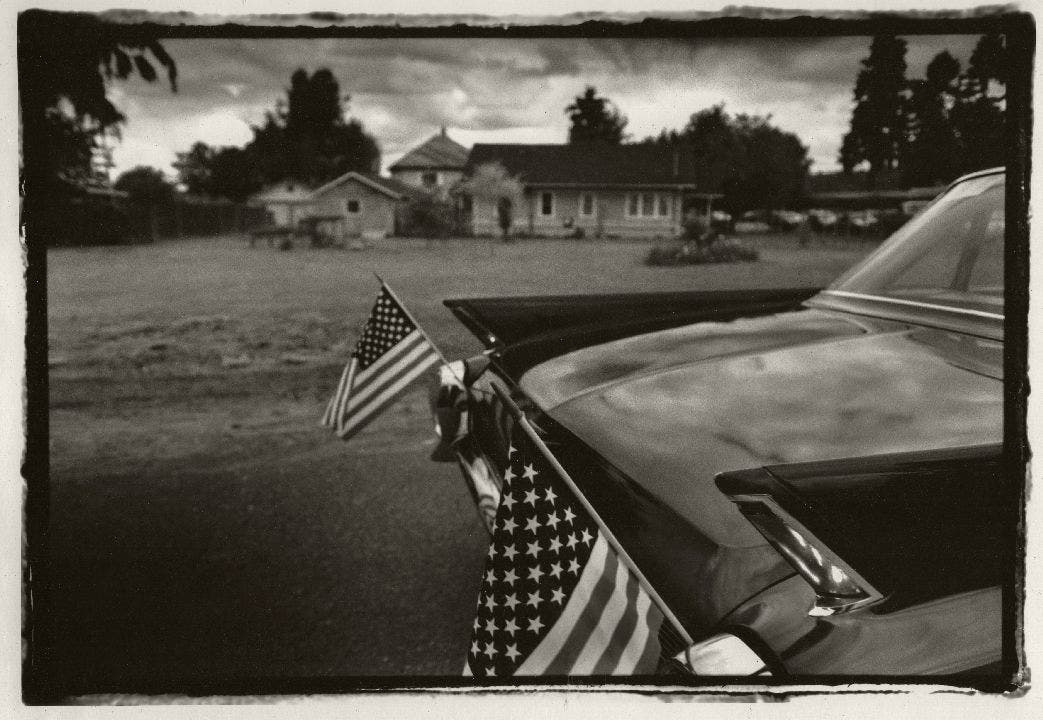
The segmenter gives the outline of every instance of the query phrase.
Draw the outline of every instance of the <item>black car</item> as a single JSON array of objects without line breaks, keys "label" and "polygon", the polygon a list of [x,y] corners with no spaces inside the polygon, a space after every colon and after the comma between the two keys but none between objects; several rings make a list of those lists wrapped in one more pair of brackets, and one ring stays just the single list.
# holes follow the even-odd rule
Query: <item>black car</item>
[{"label": "black car", "polygon": [[1001,659],[1002,580],[1010,562],[1007,540],[1016,516],[1003,467],[1004,172],[995,169],[961,178],[867,258],[823,291],[780,290],[600,296],[458,299],[445,303],[488,347],[486,354],[460,362],[442,372],[435,408],[441,439],[435,459],[457,460],[487,522],[495,515],[517,405],[691,638],[691,644],[662,636],[663,669],[682,667],[696,674],[744,675],[767,667],[773,675],[952,675],[996,672]]}]

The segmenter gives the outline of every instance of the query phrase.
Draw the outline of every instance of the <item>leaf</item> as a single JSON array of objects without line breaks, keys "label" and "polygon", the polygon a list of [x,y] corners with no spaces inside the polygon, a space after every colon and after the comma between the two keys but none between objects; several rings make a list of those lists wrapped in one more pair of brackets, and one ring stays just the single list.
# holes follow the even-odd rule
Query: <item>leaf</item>
[{"label": "leaf", "polygon": [[153,67],[143,55],[135,55],[133,59],[136,67],[142,78],[148,82],[152,82],[156,79],[157,75]]},{"label": "leaf", "polygon": [[127,54],[118,48],[114,48],[113,52],[116,62],[116,76],[120,79],[126,79],[133,70],[131,59]]}]

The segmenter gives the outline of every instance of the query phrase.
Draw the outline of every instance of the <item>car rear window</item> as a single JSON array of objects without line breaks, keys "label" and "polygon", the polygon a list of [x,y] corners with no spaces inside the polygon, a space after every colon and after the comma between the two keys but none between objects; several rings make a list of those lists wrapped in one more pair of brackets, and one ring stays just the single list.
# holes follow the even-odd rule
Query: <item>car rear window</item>
[{"label": "car rear window", "polygon": [[1004,236],[1004,174],[992,174],[969,179],[955,185],[899,230],[874,253],[835,283],[830,290],[999,314],[1003,312]]}]

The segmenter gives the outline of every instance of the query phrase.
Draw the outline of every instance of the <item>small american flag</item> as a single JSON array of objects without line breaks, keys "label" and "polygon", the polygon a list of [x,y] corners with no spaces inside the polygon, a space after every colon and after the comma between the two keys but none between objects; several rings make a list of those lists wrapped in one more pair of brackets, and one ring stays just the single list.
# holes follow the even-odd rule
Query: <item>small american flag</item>
[{"label": "small american flag", "polygon": [[481,678],[517,675],[612,675],[651,674],[657,669],[660,652],[658,632],[664,616],[619,557],[598,526],[525,432],[517,426],[512,434],[500,505],[496,516],[477,607],[465,673]]},{"label": "small american flag", "polygon": [[335,428],[336,434],[343,439],[350,438],[388,406],[430,367],[441,360],[440,354],[414,322],[386,285],[382,282],[380,292],[362,335],[342,375],[336,391],[328,404],[322,421],[325,426]]}]

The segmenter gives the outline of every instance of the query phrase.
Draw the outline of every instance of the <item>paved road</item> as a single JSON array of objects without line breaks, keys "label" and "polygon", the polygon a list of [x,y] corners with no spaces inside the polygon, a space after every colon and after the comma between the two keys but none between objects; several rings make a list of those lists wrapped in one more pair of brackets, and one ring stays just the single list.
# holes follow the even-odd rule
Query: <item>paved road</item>
[{"label": "paved road", "polygon": [[[187,447],[144,451],[140,463],[125,459],[134,452],[98,446],[96,467],[57,462],[52,471],[52,547],[59,592],[55,595],[60,677],[95,688],[117,686],[127,689],[160,681],[176,684],[216,678],[458,675],[464,661],[485,546],[484,532],[455,466],[430,462],[431,434],[422,391],[417,391],[351,443],[338,442],[316,427],[321,400],[279,391],[266,416],[251,415],[257,398],[116,403],[108,408],[93,407],[91,422],[103,424],[154,425],[154,414],[165,412],[170,429],[195,422],[228,452],[203,452],[214,460],[207,466]],[[52,409],[52,437],[74,437],[85,413],[76,407],[60,408]],[[129,431],[121,433],[128,443],[145,442]]]}]

